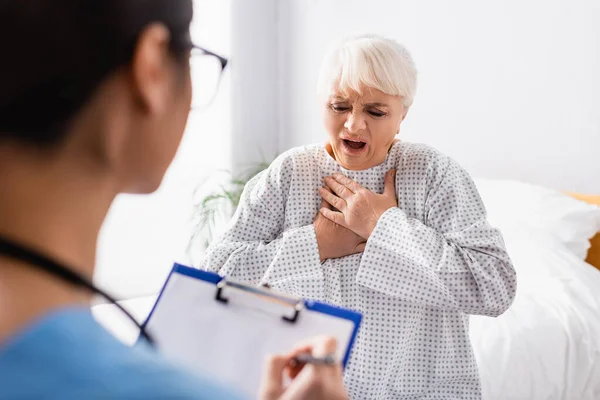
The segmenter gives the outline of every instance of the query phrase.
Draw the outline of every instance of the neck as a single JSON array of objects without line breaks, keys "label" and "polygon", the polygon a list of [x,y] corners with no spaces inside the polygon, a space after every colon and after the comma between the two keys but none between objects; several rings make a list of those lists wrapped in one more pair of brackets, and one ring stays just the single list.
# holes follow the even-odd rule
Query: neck
[{"label": "neck", "polygon": [[[107,182],[103,182],[99,174],[90,173],[91,163],[75,152],[72,157],[32,154],[31,149],[24,150],[15,146],[2,146],[0,150],[0,187],[3,192],[0,196],[0,235],[53,259],[89,279],[93,276],[97,240],[100,228],[116,192]],[[89,304],[90,294],[62,280],[23,263],[0,255],[0,319],[2,323],[0,330],[0,343],[32,320],[54,309],[74,305]]]}]

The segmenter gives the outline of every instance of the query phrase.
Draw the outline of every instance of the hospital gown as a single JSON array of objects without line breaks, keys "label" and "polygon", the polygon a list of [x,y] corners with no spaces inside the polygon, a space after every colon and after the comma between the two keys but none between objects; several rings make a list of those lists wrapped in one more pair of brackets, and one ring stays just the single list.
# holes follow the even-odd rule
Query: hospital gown
[{"label": "hospital gown", "polygon": [[[224,234],[209,247],[201,267],[230,278],[254,284],[267,284],[275,290],[356,310],[363,314],[363,321],[344,378],[351,399],[481,399],[481,390],[477,366],[469,339],[469,314],[498,316],[508,309],[516,294],[516,276],[500,232],[487,223],[485,208],[472,180],[464,170],[448,157],[426,145],[400,142],[393,145],[384,163],[366,170],[354,171],[343,169],[321,145],[299,147],[282,154],[265,170],[247,184],[235,215]],[[395,167],[398,205],[382,215],[370,237],[363,253],[320,262],[313,221],[322,202],[317,190],[323,186],[325,177],[340,172],[373,192],[383,193],[385,173]]]}]

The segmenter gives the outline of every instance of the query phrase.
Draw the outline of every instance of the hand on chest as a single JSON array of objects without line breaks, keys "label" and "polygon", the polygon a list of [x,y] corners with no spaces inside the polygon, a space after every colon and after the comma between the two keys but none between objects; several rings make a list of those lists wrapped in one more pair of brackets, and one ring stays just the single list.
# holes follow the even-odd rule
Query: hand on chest
[{"label": "hand on chest", "polygon": [[328,168],[327,170],[321,170],[310,173],[303,171],[296,174],[292,180],[289,194],[286,203],[285,220],[285,228],[288,229],[306,225],[313,222],[321,207],[322,199],[318,189],[325,187],[325,178],[337,173],[340,173],[349,178],[361,186],[375,193],[380,194],[384,192],[384,184],[385,172],[371,170],[363,171],[342,171],[339,169]]}]

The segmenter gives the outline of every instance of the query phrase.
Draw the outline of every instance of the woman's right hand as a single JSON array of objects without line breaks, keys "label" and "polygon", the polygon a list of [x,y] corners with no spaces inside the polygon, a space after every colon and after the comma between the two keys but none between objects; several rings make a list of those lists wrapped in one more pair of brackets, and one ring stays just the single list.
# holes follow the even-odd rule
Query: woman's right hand
[{"label": "woman's right hand", "polygon": [[[342,377],[342,369],[340,364],[330,365],[323,365],[309,364],[294,368],[290,367],[290,361],[297,355],[307,353],[315,357],[323,357],[335,353],[336,347],[336,339],[320,337],[299,345],[290,354],[271,356],[267,361],[261,383],[260,400],[347,400],[348,396],[344,387]],[[288,387],[284,386],[284,373],[292,380]]]},{"label": "woman's right hand", "polygon": [[[352,231],[340,225],[333,222],[327,218],[320,212],[318,212],[313,223],[315,230],[320,258],[321,262],[331,258],[338,258],[354,254],[363,252],[366,245],[366,240]],[[321,204],[321,208],[332,208],[329,204],[323,200]]]}]

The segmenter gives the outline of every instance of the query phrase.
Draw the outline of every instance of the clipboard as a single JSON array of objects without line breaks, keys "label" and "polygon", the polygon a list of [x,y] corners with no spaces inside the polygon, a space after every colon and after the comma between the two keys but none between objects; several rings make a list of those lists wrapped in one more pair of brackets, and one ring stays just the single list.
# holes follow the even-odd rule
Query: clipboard
[{"label": "clipboard", "polygon": [[301,341],[320,335],[334,336],[337,340],[336,359],[341,360],[343,367],[347,365],[363,316],[358,312],[315,301],[284,295],[265,288],[248,285],[225,279],[217,274],[175,264],[143,326],[151,334],[160,353],[172,361],[196,373],[211,377],[249,397],[257,398],[265,357],[270,354],[285,354]]}]

